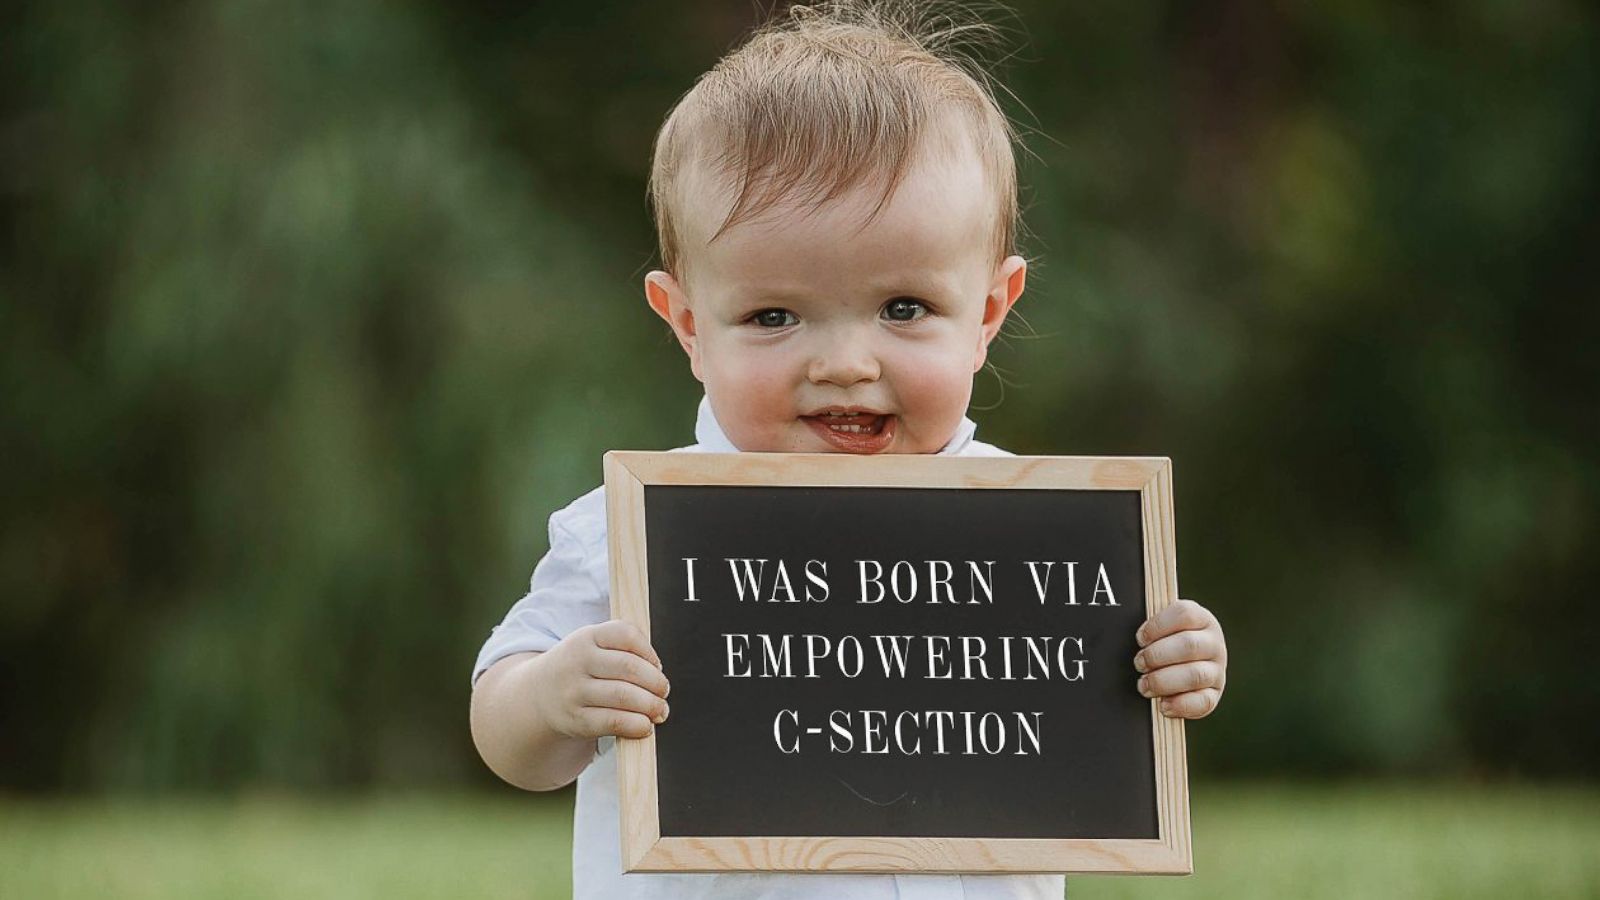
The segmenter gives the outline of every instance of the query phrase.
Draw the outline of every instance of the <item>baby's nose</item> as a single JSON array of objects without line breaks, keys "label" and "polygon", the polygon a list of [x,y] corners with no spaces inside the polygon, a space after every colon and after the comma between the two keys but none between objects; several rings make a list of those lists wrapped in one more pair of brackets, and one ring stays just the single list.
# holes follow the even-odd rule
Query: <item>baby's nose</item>
[{"label": "baby's nose", "polygon": [[826,342],[813,357],[808,372],[809,380],[814,383],[848,387],[864,382],[876,381],[881,376],[881,368],[875,355],[867,342],[837,339]]}]

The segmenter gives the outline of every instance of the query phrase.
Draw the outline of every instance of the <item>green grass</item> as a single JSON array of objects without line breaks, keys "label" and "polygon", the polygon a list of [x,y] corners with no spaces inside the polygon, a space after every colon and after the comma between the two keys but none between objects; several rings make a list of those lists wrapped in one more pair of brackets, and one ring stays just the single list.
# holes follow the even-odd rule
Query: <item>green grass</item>
[{"label": "green grass", "polygon": [[0,898],[220,898],[383,898],[387,900],[487,897],[556,898],[570,895],[570,795],[520,795],[508,788],[504,796],[394,796],[360,799],[255,798],[234,802],[211,800],[118,800],[106,802],[0,802]]},{"label": "green grass", "polygon": [[[330,799],[255,797],[238,801],[164,799],[92,801],[0,800],[0,898],[369,898],[566,897],[569,891],[570,795],[523,795],[508,791],[496,796],[394,796]],[[1600,897],[1600,792],[1593,788],[1428,786],[1324,786],[1209,785],[1194,792],[1196,874],[1190,878],[1075,876],[1069,880],[1073,899],[1136,898]]]},{"label": "green grass", "polygon": [[1600,898],[1600,792],[1590,787],[1485,788],[1464,785],[1288,787],[1213,785],[1196,792],[1193,801],[1195,875],[1183,878],[1073,877],[1068,892],[1076,900],[1112,898],[1413,898]]}]

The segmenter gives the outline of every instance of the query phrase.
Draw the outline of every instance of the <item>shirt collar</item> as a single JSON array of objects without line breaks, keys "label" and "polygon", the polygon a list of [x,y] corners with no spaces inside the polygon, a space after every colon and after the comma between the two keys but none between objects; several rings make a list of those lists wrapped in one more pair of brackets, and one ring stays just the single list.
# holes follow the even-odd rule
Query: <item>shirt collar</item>
[{"label": "shirt collar", "polygon": [[[703,452],[722,453],[740,452],[727,437],[713,414],[708,398],[703,396],[699,403],[695,428],[695,438]],[[975,439],[976,424],[969,418],[963,417],[953,436],[936,455],[960,455]]]}]

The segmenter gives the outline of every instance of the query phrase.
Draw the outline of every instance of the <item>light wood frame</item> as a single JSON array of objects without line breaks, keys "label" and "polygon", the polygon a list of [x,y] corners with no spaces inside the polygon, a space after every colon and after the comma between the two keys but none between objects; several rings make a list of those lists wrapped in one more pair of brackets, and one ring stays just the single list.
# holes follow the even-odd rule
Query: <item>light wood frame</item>
[{"label": "light wood frame", "polygon": [[[761,453],[715,454],[613,451],[604,457],[611,587],[611,614],[650,634],[644,502],[645,485],[875,487],[978,489],[1137,490],[1141,495],[1147,616],[1177,600],[1170,459],[1157,457],[983,457]],[[915,837],[664,837],[660,834],[655,738],[617,740],[622,857],[626,871],[701,872],[739,870],[878,872],[1065,872],[1189,874],[1193,869],[1183,721],[1161,716],[1154,700],[1151,704],[1159,839],[1050,839]]]}]

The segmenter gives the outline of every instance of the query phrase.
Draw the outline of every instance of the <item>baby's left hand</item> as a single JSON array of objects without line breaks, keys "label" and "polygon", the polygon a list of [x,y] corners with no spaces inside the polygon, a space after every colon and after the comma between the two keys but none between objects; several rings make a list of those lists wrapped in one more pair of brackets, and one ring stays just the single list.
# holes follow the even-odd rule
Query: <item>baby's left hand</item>
[{"label": "baby's left hand", "polygon": [[1137,683],[1139,691],[1144,697],[1160,698],[1159,709],[1167,717],[1197,719],[1206,716],[1217,707],[1225,684],[1227,653],[1222,631],[1215,615],[1191,600],[1178,600],[1145,622],[1136,633],[1136,640],[1143,649],[1134,657],[1134,666],[1142,675]]}]

